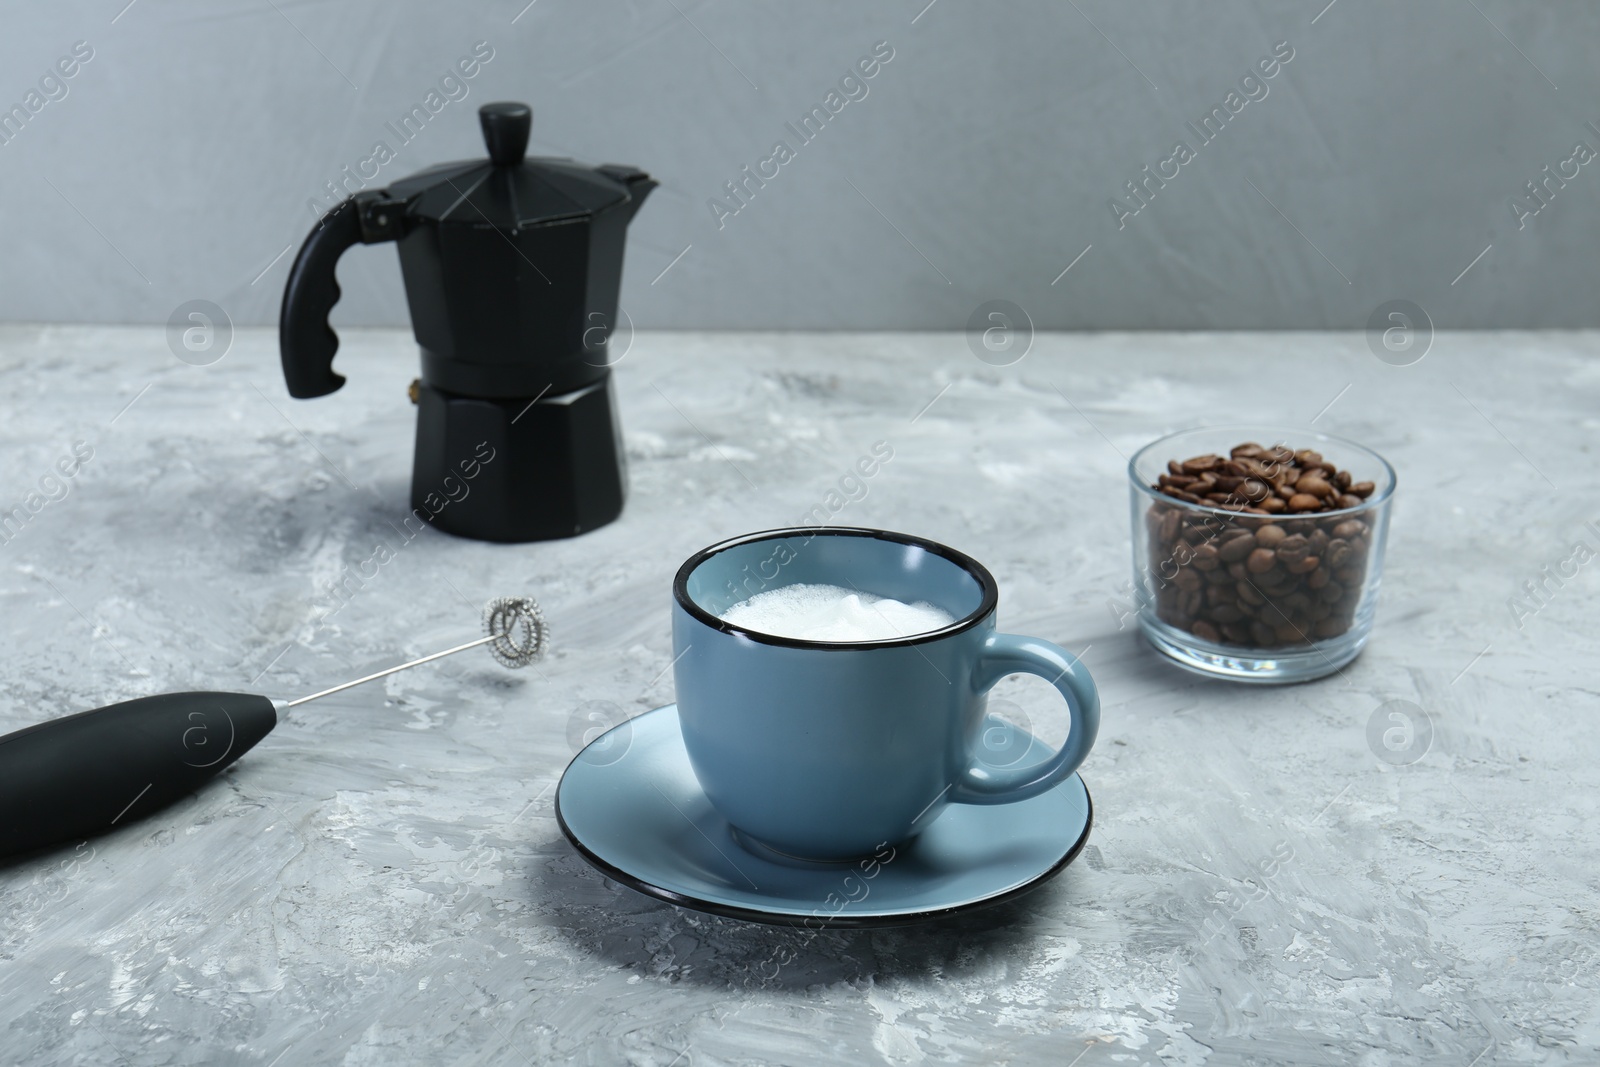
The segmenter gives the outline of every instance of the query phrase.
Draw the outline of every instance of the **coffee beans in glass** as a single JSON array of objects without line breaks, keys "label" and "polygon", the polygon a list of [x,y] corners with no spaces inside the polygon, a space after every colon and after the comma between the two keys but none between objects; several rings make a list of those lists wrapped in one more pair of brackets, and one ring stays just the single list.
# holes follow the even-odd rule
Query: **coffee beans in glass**
[{"label": "coffee beans in glass", "polygon": [[1134,586],[1140,627],[1155,648],[1188,670],[1253,682],[1304,682],[1339,670],[1358,655],[1371,633],[1396,474],[1383,457],[1353,442],[1302,430],[1255,427],[1223,427],[1185,431],[1153,441],[1130,460]]}]

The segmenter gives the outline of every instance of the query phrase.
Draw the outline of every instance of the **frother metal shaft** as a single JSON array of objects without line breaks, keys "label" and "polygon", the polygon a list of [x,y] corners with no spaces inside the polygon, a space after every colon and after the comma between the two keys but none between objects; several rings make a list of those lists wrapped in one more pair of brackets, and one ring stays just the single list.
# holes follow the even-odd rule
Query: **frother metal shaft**
[{"label": "frother metal shaft", "polygon": [[286,702],[274,702],[284,709],[295,707],[392,674],[495,641],[503,635],[493,633],[484,637],[352,680],[310,695]]}]

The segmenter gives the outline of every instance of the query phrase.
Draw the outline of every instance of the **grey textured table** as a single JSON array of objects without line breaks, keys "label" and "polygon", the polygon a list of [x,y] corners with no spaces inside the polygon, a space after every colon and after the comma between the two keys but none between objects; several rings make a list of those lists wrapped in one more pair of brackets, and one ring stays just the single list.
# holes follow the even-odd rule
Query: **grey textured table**
[{"label": "grey textured table", "polygon": [[[20,504],[78,440],[93,457],[0,548],[5,650],[0,729],[160,689],[225,688],[293,696],[472,636],[486,597],[532,592],[551,617],[557,651],[537,669],[511,675],[475,652],[304,708],[200,795],[88,845],[0,867],[0,1061],[30,1063],[763,1063],[1346,1064],[1592,1062],[1600,1042],[1600,785],[1593,563],[1515,613],[1510,599],[1600,537],[1595,437],[1600,417],[1600,335],[1443,333],[1416,366],[1380,364],[1360,334],[1041,336],[1022,363],[993,369],[972,357],[962,335],[640,335],[618,369],[633,489],[622,521],[578,540],[518,547],[399,534],[410,464],[414,346],[401,332],[346,333],[341,394],[305,404],[284,396],[271,332],[242,332],[222,362],[198,368],[174,360],[159,329],[0,328],[0,505]],[[668,583],[694,549],[734,533],[800,521],[877,440],[895,455],[834,521],[920,532],[973,553],[1001,582],[1001,624],[1081,651],[1105,698],[1100,742],[1083,769],[1098,815],[1090,846],[1059,878],[1025,899],[958,921],[879,932],[825,932],[772,980],[756,968],[789,933],[677,910],[600,878],[562,839],[550,808],[554,782],[587,729],[670,701]],[[1293,688],[1248,688],[1192,677],[1160,662],[1129,626],[1125,455],[1162,431],[1237,416],[1308,425],[1364,440],[1394,461],[1401,482],[1377,626],[1369,650],[1340,676]],[[1060,737],[1065,716],[1042,682],[1013,680],[999,694],[1044,737]],[[330,586],[385,545],[394,552],[342,610],[322,620]],[[1410,736],[1369,741],[1377,709],[1395,700],[1416,704]]]}]

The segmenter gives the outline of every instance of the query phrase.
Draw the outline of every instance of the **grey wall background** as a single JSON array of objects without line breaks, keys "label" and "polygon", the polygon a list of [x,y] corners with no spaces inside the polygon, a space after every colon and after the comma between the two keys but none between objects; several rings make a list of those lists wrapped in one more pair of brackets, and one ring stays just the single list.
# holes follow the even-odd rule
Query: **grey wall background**
[{"label": "grey wall background", "polygon": [[[93,3],[6,6],[0,41],[0,104],[16,104],[81,39],[93,57],[0,151],[0,318],[23,321],[162,322],[186,299],[214,299],[240,324],[273,322],[290,259],[312,220],[306,203],[383,138],[398,152],[374,187],[438,161],[482,154],[474,108],[489,99],[523,99],[536,109],[531,152],[641,164],[664,182],[633,227],[622,305],[639,328],[960,328],[983,300],[1012,299],[1042,328],[1359,328],[1384,300],[1418,301],[1441,327],[1600,326],[1600,161],[1583,167],[1520,231],[1507,201],[1583,142],[1600,147],[1600,4],[1488,0],[1147,3],[938,0],[761,4],[711,0],[300,2],[293,0],[105,0]],[[895,58],[721,230],[706,201],[772,147],[879,40]],[[346,255],[336,323],[402,324],[406,313],[393,249],[377,247]],[[463,101],[449,103],[409,145],[385,131],[481,40],[495,50]],[[1187,130],[1282,40],[1295,56],[1208,146]],[[1197,157],[1121,230],[1108,201],[1184,139]]]}]

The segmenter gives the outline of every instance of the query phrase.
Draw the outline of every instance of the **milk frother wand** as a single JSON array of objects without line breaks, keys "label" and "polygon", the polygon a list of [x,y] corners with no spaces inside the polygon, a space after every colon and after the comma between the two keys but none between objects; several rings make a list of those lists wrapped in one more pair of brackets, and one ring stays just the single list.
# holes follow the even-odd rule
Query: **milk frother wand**
[{"label": "milk frother wand", "polygon": [[290,701],[274,701],[260,695],[218,692],[180,692],[137,698],[48,721],[0,737],[0,858],[85,838],[151,813],[190,794],[245,753],[277,725],[278,712],[484,644],[506,668],[518,669],[543,657],[550,634],[540,608],[531,597],[490,600],[482,617],[487,636]]}]

